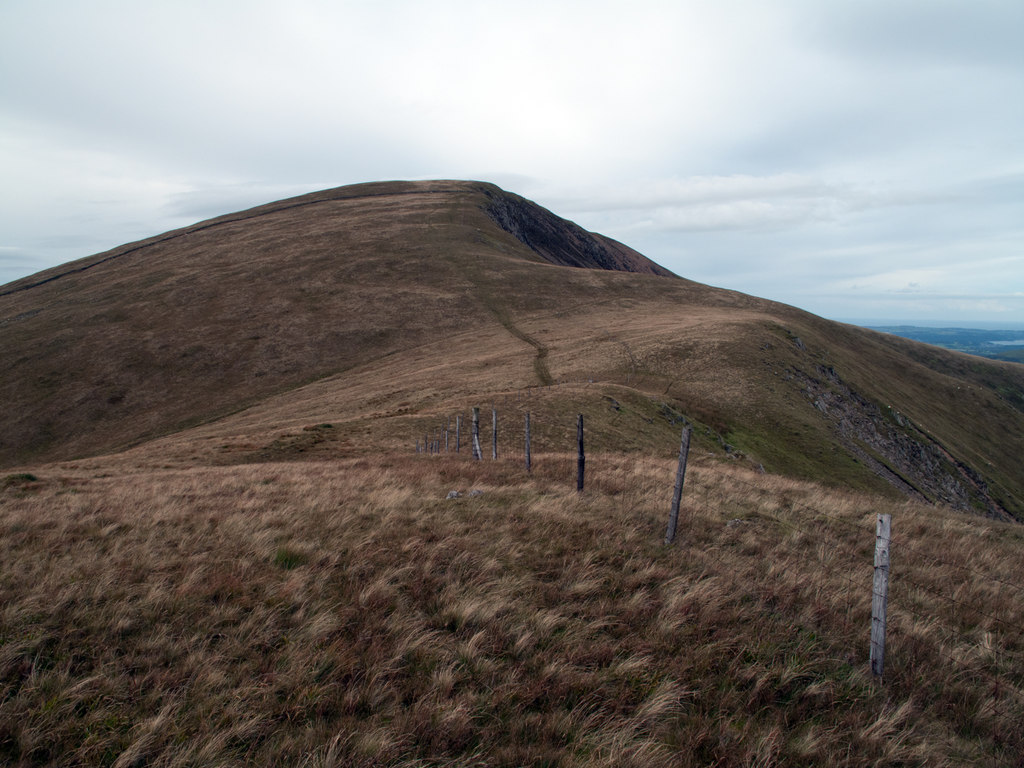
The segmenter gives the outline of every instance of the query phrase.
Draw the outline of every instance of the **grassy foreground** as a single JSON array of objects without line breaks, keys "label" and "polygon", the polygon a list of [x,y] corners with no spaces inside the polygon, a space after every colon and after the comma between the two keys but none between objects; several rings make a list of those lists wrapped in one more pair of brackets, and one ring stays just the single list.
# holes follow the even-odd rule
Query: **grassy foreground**
[{"label": "grassy foreground", "polygon": [[[670,461],[598,453],[588,463],[591,480],[584,495],[574,492],[569,456],[537,455],[531,477],[511,462],[420,455],[214,467],[145,469],[118,458],[36,468],[3,481],[0,497],[0,763],[15,765],[591,766],[1014,765],[1024,753],[1024,614],[1019,569],[1024,530],[931,507],[845,494],[699,457],[691,460],[679,541],[662,545],[674,467]],[[867,662],[875,514],[893,514],[893,571],[886,681],[872,681]]]}]

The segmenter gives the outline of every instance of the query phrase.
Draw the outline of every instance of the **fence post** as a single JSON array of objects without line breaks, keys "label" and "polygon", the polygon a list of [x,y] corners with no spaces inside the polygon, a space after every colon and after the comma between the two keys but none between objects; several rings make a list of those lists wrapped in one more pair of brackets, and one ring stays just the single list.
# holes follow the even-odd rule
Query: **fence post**
[{"label": "fence post", "polygon": [[525,418],[525,458],[526,470],[529,474],[531,471],[531,442],[530,419],[530,413],[526,411]]},{"label": "fence post", "polygon": [[584,448],[584,437],[583,414],[579,414],[577,424],[578,461],[577,462],[577,491],[582,493],[584,486],[585,455]]},{"label": "fence post", "polygon": [[456,453],[460,453],[461,433],[461,414],[456,415]]},{"label": "fence post", "polygon": [[674,488],[669,520],[665,540],[666,545],[671,544],[675,538],[682,490],[685,477],[691,433],[691,427],[686,427],[682,432],[680,451],[676,478]]},{"label": "fence post", "polygon": [[477,460],[482,459],[482,453],[479,438],[479,407],[473,407],[472,412],[472,448],[473,458]]},{"label": "fence post", "polygon": [[872,606],[870,658],[871,671],[879,679],[883,678],[886,626],[887,604],[890,564],[891,514],[877,515]]},{"label": "fence post", "polygon": [[498,420],[496,408],[492,408],[492,459],[495,460],[498,458]]}]

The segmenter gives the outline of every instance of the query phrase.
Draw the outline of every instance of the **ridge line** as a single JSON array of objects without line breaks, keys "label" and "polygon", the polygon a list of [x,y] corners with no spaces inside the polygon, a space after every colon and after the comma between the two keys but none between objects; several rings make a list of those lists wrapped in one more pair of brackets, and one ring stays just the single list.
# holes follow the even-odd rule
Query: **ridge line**
[{"label": "ridge line", "polygon": [[[227,214],[183,228],[149,238],[131,247],[119,246],[113,250],[118,252],[80,267],[68,270],[35,282],[0,292],[0,298],[44,285],[70,275],[82,273],[92,268],[129,254],[175,239],[207,230],[218,226],[246,221],[275,213],[318,204],[363,198],[423,194],[440,194],[443,190],[404,190],[393,192],[379,192],[347,197],[336,197],[298,202],[247,215],[234,214]],[[262,208],[275,203],[270,203],[256,208]]]}]

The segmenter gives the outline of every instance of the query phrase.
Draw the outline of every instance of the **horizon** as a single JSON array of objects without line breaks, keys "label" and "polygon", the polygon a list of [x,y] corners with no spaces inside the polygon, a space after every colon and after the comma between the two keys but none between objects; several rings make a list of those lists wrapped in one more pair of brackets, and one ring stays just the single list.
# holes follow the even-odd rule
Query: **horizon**
[{"label": "horizon", "polygon": [[822,315],[827,319],[843,323],[871,329],[894,327],[974,330],[997,331],[1024,331],[1024,322],[1004,322],[979,320],[975,321],[968,320],[956,321],[954,325],[948,320],[926,319],[899,319],[887,318],[871,320],[863,318],[856,319],[829,317]]},{"label": "horizon", "polygon": [[0,115],[0,284],[199,220],[319,189],[382,179],[481,179],[516,193],[587,229],[620,240],[678,275],[835,317],[947,318],[946,322],[1024,323],[1024,99],[1024,65],[1017,32],[1024,27],[1024,5],[1008,0],[955,4],[791,0],[663,3],[641,0],[627,9],[571,0],[555,5],[528,0],[513,12],[460,0],[424,5],[399,2],[239,6],[186,0],[161,8],[114,0],[88,6],[63,0],[43,5],[14,0],[0,8]]},{"label": "horizon", "polygon": [[[1012,320],[970,318],[939,318],[924,316],[876,316],[838,315],[832,312],[815,311],[808,306],[797,305],[776,297],[764,296],[727,285],[719,285],[715,287],[738,291],[762,298],[786,303],[831,321],[872,329],[887,327],[911,327],[1001,331],[1024,331],[1024,318],[1018,321]],[[44,266],[32,272],[17,275],[0,284],[0,288],[38,273],[135,242],[157,236],[168,230],[146,234],[141,234],[136,238],[115,244],[103,249]],[[173,229],[198,223],[202,220],[181,223]],[[222,211],[207,218],[230,214],[238,211]],[[0,275],[4,275],[3,260],[0,256]],[[254,201],[249,207],[272,201]],[[678,276],[687,279],[694,279],[684,274]],[[632,247],[627,241],[623,244]]]}]

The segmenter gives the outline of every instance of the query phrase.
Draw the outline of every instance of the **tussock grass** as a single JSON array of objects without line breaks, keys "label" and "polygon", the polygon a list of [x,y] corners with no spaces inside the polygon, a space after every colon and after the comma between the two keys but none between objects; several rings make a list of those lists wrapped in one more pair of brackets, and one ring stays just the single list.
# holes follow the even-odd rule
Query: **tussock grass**
[{"label": "tussock grass", "polygon": [[[570,457],[539,453],[530,477],[513,462],[394,454],[378,459],[150,470],[121,463],[48,467],[33,492],[0,495],[0,760],[13,765],[132,765],[479,766],[898,765],[1012,764],[1024,747],[1021,659],[1024,654],[1024,610],[1015,572],[1023,536],[1018,528],[926,507],[843,493],[698,458],[691,463],[678,545],[662,546],[674,467],[670,460],[606,454],[588,457],[592,481],[582,495],[573,490]],[[894,514],[893,571],[887,680],[879,686],[866,671],[875,515]],[[484,493],[445,499],[449,489]]]}]

